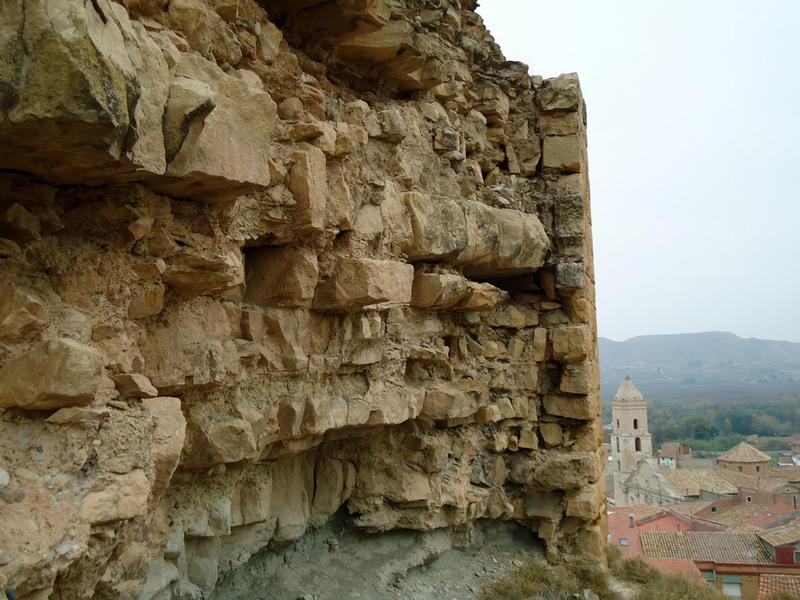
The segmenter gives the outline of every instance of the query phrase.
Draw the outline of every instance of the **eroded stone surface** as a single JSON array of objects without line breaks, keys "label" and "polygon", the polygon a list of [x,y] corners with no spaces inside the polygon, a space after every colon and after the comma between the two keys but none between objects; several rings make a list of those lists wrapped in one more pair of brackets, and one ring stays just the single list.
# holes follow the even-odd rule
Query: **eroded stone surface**
[{"label": "eroded stone surface", "polygon": [[447,0],[427,9],[412,3],[270,2],[268,11],[252,0],[98,0],[94,2],[17,0],[0,15],[0,431],[1,550],[10,557],[0,575],[20,600],[46,597],[199,598],[263,550],[274,551],[340,518],[359,531],[387,536],[397,529],[424,532],[431,541],[469,535],[477,521],[513,521],[541,541],[552,561],[583,557],[602,563],[604,536],[593,267],[583,101],[576,75],[533,79],[523,64],[505,60],[470,3]]}]

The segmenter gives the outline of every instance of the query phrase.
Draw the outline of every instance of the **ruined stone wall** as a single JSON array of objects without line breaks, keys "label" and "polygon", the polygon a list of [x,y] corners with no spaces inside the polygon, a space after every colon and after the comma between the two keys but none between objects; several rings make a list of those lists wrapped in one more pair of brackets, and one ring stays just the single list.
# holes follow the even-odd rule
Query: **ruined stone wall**
[{"label": "ruined stone wall", "polygon": [[258,551],[294,540],[338,514],[363,531],[468,529],[478,519],[516,521],[539,535],[552,560],[586,556],[602,564],[605,541],[592,251],[583,100],[574,74],[544,81],[502,55],[468,0],[135,0],[2,0],[0,8],[0,586],[10,598],[196,598]]}]

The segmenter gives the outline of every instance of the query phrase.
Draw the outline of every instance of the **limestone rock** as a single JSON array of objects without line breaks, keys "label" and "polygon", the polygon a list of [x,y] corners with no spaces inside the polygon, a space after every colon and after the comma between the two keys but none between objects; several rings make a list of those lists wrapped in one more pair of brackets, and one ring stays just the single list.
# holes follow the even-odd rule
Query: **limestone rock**
[{"label": "limestone rock", "polygon": [[578,77],[576,73],[569,73],[547,80],[546,84],[538,94],[537,99],[543,110],[547,112],[558,111],[579,111],[582,107],[582,99]]},{"label": "limestone rock", "polygon": [[306,248],[280,247],[254,249],[247,253],[246,262],[247,279],[244,301],[256,304],[280,306],[311,306],[318,279],[318,269],[316,252]]},{"label": "limestone rock", "polygon": [[314,301],[315,308],[334,310],[351,310],[359,307],[380,304],[391,304],[395,305],[410,304],[412,297],[412,287],[414,272],[413,266],[400,262],[369,259],[340,258],[333,275],[327,280],[320,283]]},{"label": "limestone rock", "polygon": [[402,570],[440,555],[475,527],[489,531],[517,522],[538,535],[552,561],[580,557],[603,569],[605,510],[590,205],[584,105],[575,75],[544,80],[504,57],[475,11],[475,2],[295,0],[10,0],[0,12],[0,475],[0,588],[21,597],[199,598],[290,559],[295,581],[311,580],[285,546],[297,540],[300,553],[326,537],[334,560],[342,516],[348,529],[382,535],[391,547],[404,543]]},{"label": "limestone rock", "polygon": [[0,340],[7,343],[17,343],[33,339],[48,325],[49,317],[44,300],[35,291],[16,286],[3,286],[0,290]]},{"label": "limestone rock", "polygon": [[407,212],[412,225],[413,237],[407,252],[411,261],[439,261],[463,266],[469,277],[510,276],[534,271],[543,265],[545,253],[549,247],[549,241],[542,225],[535,216],[510,209],[496,209],[477,202],[466,202],[435,200],[417,193],[407,193],[404,198]]},{"label": "limestone rock", "polygon": [[592,390],[594,378],[589,363],[583,362],[584,363],[570,364],[565,366],[562,372],[560,387],[560,391],[575,394],[589,394]]},{"label": "limestone rock", "polygon": [[421,415],[434,420],[455,419],[469,417],[476,414],[479,408],[488,404],[489,400],[488,388],[479,382],[468,380],[457,381],[430,387],[426,390],[424,403]]},{"label": "limestone rock", "polygon": [[217,66],[195,54],[184,53],[179,56],[173,72],[173,77],[182,79],[174,85],[170,84],[170,97],[165,114],[168,125],[168,147],[175,152],[167,166],[166,173],[168,180],[156,180],[156,185],[165,192],[173,195],[193,197],[199,196],[228,197],[269,184],[269,173],[266,162],[262,157],[268,155],[277,108],[268,93],[252,86],[242,79],[227,74]]},{"label": "limestone rock", "polygon": [[580,138],[576,135],[570,136],[546,136],[544,140],[542,164],[544,169],[565,173],[575,173],[580,172],[582,160],[581,154],[583,150]]},{"label": "limestone rock", "polygon": [[442,309],[452,308],[464,300],[470,291],[469,282],[461,276],[449,274],[431,273],[416,273],[413,281],[412,296],[412,305],[416,307]]},{"label": "limestone rock", "polygon": [[147,507],[147,501],[150,490],[150,485],[143,470],[138,469],[126,474],[117,476],[101,490],[89,493],[81,503],[80,514],[81,518],[93,524],[133,518],[144,514]]},{"label": "limestone rock", "polygon": [[30,410],[43,410],[71,406],[87,405],[93,401],[104,376],[105,359],[102,354],[89,347],[70,339],[62,338],[39,343],[26,352],[10,360],[0,371],[0,407],[14,407]]},{"label": "limestone rock", "polygon": [[324,227],[326,210],[327,190],[326,159],[321,150],[309,146],[294,153],[292,167],[289,173],[288,186],[297,204],[298,225],[303,228],[320,229]]},{"label": "limestone rock", "polygon": [[591,333],[589,327],[585,325],[572,326],[553,328],[552,337],[553,358],[566,363],[575,362],[579,362],[585,359],[588,355],[591,342]]},{"label": "limestone rock", "polygon": [[183,447],[185,437],[186,421],[181,410],[181,403],[179,398],[163,397],[143,398],[142,405],[151,412],[155,420],[155,429],[153,437],[152,453],[155,469],[155,478],[152,489],[153,493],[160,494],[166,489],[173,474],[178,465]]},{"label": "limestone rock", "polygon": [[549,394],[544,396],[544,408],[547,413],[553,415],[582,420],[588,420],[596,418],[600,407],[596,393],[586,395]]},{"label": "limestone rock", "polygon": [[548,456],[544,463],[535,470],[534,477],[538,483],[551,489],[574,490],[581,488],[590,483],[596,482],[602,473],[602,467],[595,453],[573,453],[571,454],[555,454]]},{"label": "limestone rock", "polygon": [[[167,66],[158,48],[139,23],[131,22],[124,7],[114,3],[104,3],[100,15],[94,6],[71,0],[54,7],[35,1],[18,4],[4,12],[3,26],[7,34],[2,50],[5,66],[1,75],[3,118],[0,127],[0,162],[5,167],[36,173],[50,180],[81,183],[92,177],[106,180],[115,173],[131,172],[137,167],[156,174],[163,173],[165,165],[161,127],[161,117],[167,94]],[[26,45],[26,53],[14,51],[18,42]],[[127,147],[126,137],[134,130],[132,147]]]},{"label": "limestone rock", "polygon": [[147,398],[153,397],[158,395],[158,391],[146,376],[138,373],[125,373],[111,376],[121,394],[128,397]]},{"label": "limestone rock", "polygon": [[105,420],[110,417],[110,412],[108,408],[104,407],[65,407],[58,410],[47,418],[47,422],[63,425],[67,425],[85,423],[90,423]]}]

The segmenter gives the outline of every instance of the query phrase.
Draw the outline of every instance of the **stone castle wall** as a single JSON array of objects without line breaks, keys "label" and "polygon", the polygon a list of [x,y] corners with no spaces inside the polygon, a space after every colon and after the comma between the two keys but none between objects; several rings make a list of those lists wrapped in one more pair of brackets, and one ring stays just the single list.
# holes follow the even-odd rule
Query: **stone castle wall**
[{"label": "stone castle wall", "polygon": [[505,60],[469,0],[120,0],[6,0],[0,12],[0,573],[0,589],[17,598],[162,598],[200,595],[259,550],[294,540],[338,514],[363,531],[463,529],[480,519],[515,521],[539,535],[553,561],[583,555],[602,564],[605,544],[605,513],[584,103],[574,74],[543,81],[520,63]]}]

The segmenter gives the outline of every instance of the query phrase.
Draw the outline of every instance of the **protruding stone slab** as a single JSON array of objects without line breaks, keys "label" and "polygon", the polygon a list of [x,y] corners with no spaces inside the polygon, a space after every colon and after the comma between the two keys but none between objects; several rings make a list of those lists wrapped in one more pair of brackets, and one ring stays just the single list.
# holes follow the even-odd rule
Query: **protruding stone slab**
[{"label": "protruding stone slab", "polygon": [[536,216],[511,209],[497,209],[480,203],[430,197],[416,192],[408,192],[404,197],[406,210],[413,232],[407,251],[410,261],[444,262],[462,266],[467,277],[507,277],[537,270],[543,265],[549,242],[543,226]]},{"label": "protruding stone slab", "polygon": [[565,112],[578,111],[582,109],[583,100],[581,92],[579,79],[577,73],[568,73],[546,80],[542,88],[538,94],[537,99],[543,111],[548,112],[564,111]]},{"label": "protruding stone slab", "polygon": [[147,377],[139,373],[123,373],[112,377],[113,380],[121,394],[126,397],[147,398],[153,397],[158,395],[158,391]]},{"label": "protruding stone slab", "polygon": [[361,307],[379,304],[398,305],[410,304],[412,297],[412,285],[415,270],[411,265],[395,261],[368,259],[340,258],[332,276],[319,285],[314,301],[314,307],[319,309],[336,310],[352,310]]},{"label": "protruding stone slab", "polygon": [[590,420],[596,418],[599,413],[599,405],[597,393],[592,393],[585,395],[549,394],[545,396],[543,401],[545,412],[551,415],[564,417],[581,420]]},{"label": "protruding stone slab", "polygon": [[38,343],[26,352],[10,360],[0,371],[0,407],[12,407],[30,410],[42,410],[73,406],[83,406],[92,402],[104,376],[105,357],[95,350],[71,339],[63,338]]},{"label": "protruding stone slab", "polygon": [[249,78],[240,78],[224,72],[219,66],[193,53],[180,54],[172,74],[180,80],[171,85],[166,111],[167,147],[172,155],[166,171],[167,179],[155,181],[156,186],[171,195],[189,197],[207,197],[234,196],[259,187],[267,186],[270,181],[268,166],[265,157],[269,155],[271,136],[277,113],[277,107],[268,93],[249,82]]},{"label": "protruding stone slab", "polygon": [[481,407],[489,405],[489,390],[485,383],[475,380],[469,380],[465,379],[452,382],[442,382],[427,388],[421,416],[436,420],[456,419],[469,417],[476,414]]},{"label": "protruding stone slab", "polygon": [[412,293],[412,305],[421,308],[445,309],[454,307],[466,297],[470,290],[468,280],[458,275],[442,273],[420,273],[415,274]]}]

